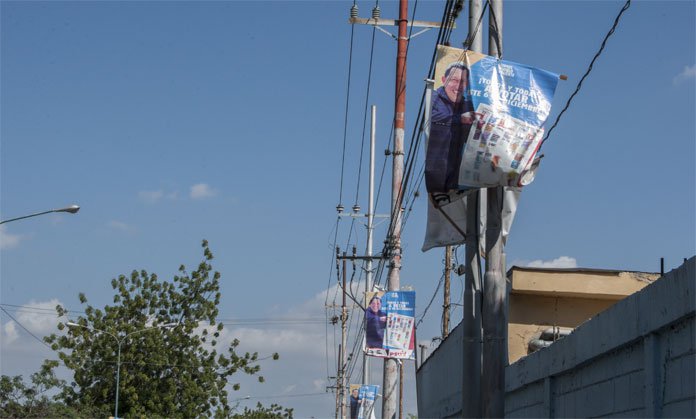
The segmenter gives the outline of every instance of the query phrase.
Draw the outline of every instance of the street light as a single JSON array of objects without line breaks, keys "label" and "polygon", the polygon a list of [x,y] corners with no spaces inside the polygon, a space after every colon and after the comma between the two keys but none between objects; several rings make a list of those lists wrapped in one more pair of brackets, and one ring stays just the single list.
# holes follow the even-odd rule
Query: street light
[{"label": "street light", "polygon": [[173,327],[178,325],[178,323],[169,323],[161,325],[148,327],[130,333],[125,335],[120,338],[115,334],[102,330],[87,326],[85,326],[72,322],[66,322],[67,326],[72,327],[82,327],[97,333],[105,334],[115,339],[118,345],[117,365],[116,384],[115,407],[115,411],[114,415],[115,419],[118,419],[119,388],[120,380],[121,352],[121,347],[122,345],[128,337],[141,332],[150,331],[159,328]]},{"label": "street light", "polygon": [[76,205],[72,205],[67,207],[58,209],[54,209],[23,216],[10,219],[6,220],[0,221],[0,224],[8,223],[9,222],[23,219],[33,217],[50,213],[59,212],[65,212],[69,213],[74,214],[78,212],[81,206]]}]

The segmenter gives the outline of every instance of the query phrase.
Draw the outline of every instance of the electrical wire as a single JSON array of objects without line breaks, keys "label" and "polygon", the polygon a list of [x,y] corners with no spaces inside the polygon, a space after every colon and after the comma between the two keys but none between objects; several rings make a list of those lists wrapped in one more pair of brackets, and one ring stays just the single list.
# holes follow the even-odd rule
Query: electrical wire
[{"label": "electrical wire", "polygon": [[555,121],[549,130],[548,130],[539,147],[540,148],[549,137],[551,133],[558,124],[563,115],[569,107],[573,99],[579,92],[584,81],[591,72],[596,61],[602,53],[608,40],[614,33],[622,15],[631,5],[631,0],[627,0],[616,17],[611,28],[604,38],[599,49],[591,61],[586,71],[578,83],[574,91],[569,98],[561,112],[558,115]]},{"label": "electrical wire", "polygon": [[52,350],[51,346],[49,345],[42,339],[38,337],[27,328],[21,323],[4,308],[5,307],[0,306],[0,310],[3,312],[27,333],[36,340],[40,342],[43,345]]},{"label": "electrical wire", "polygon": [[368,70],[368,75],[364,109],[364,113],[361,145],[356,186],[355,204],[357,205],[360,191],[363,156],[365,145],[365,138],[367,117],[371,83],[374,52],[375,36],[376,30],[373,26],[372,34],[370,54]]},{"label": "electrical wire", "polygon": [[346,95],[344,122],[343,145],[341,163],[340,188],[339,189],[339,206],[342,202],[345,161],[346,144],[348,124],[350,90],[352,66],[354,33],[354,25],[351,25],[351,32],[349,54],[348,73]]}]

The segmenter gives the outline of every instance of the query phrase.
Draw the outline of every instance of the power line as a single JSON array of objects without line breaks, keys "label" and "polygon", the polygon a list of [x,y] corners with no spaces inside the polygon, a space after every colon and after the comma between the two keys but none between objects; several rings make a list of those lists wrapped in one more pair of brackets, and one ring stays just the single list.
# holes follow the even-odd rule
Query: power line
[{"label": "power line", "polygon": [[602,53],[609,38],[615,31],[622,15],[631,5],[631,0],[627,0],[616,17],[611,28],[604,38],[598,51],[593,58],[586,71],[578,83],[575,90],[569,98],[564,107],[557,117],[553,124],[546,134],[540,145],[540,148],[549,137],[550,134],[557,125],[563,115],[569,107],[573,99],[580,90],[584,81],[592,70],[595,62]]},{"label": "power line", "polygon": [[18,325],[31,336],[35,339],[40,342],[45,346],[52,350],[51,346],[49,345],[40,338],[38,337],[23,325],[10,314],[5,308],[0,306],[0,310],[1,310],[8,316]]}]

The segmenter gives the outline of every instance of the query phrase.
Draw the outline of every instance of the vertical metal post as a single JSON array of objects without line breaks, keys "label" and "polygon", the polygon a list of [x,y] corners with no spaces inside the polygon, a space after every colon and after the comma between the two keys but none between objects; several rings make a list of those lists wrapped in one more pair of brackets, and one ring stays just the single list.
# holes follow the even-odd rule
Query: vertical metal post
[{"label": "vertical metal post", "polygon": [[[403,193],[401,186],[403,177],[404,161],[405,100],[406,92],[406,56],[408,40],[407,34],[408,12],[408,0],[399,0],[398,36],[397,45],[394,128],[394,142],[392,176],[392,207],[391,211],[392,233],[390,240],[390,260],[388,278],[388,291],[400,290],[401,248],[401,234]],[[384,360],[383,381],[383,394],[382,419],[393,419],[396,414],[397,361],[391,357]]]},{"label": "vertical metal post", "polygon": [[341,397],[341,415],[342,419],[346,419],[346,407],[347,403],[345,367],[346,365],[346,350],[347,332],[346,328],[347,324],[346,295],[346,252],[343,252],[342,279],[342,286],[343,290],[342,297],[342,312],[341,316],[342,326],[341,361],[340,369],[341,379],[341,387],[340,391]]},{"label": "vertical metal post", "polygon": [[482,52],[482,27],[478,24],[481,16],[482,8],[482,0],[470,0],[469,2],[468,33],[468,37],[473,40],[470,45],[470,50],[478,52]]},{"label": "vertical metal post", "polygon": [[[484,294],[482,310],[483,343],[482,379],[481,386],[483,417],[503,417],[505,413],[505,367],[507,363],[507,288],[504,274],[505,268],[505,260],[502,236],[503,187],[487,189],[486,268],[484,279]],[[502,0],[491,0],[489,18],[489,55],[499,57],[502,53]]]},{"label": "vertical metal post", "polygon": [[[374,180],[375,158],[376,128],[376,106],[372,104],[371,109],[370,149],[369,189],[368,195],[367,250],[367,254],[365,291],[369,293],[372,289],[372,265],[373,239],[374,201]],[[363,384],[369,384],[370,379],[369,374],[369,357],[363,353],[363,369],[362,380]],[[365,316],[365,322],[368,320]],[[366,331],[366,323],[364,328]]]},{"label": "vertical metal post", "polygon": [[442,329],[442,335],[443,341],[449,334],[449,327],[450,305],[450,283],[452,251],[452,246],[448,245],[445,249],[445,260],[444,283],[443,308]]},{"label": "vertical metal post", "polygon": [[[479,237],[479,202],[480,192],[478,190],[467,195],[466,239],[465,246],[465,279],[463,305],[464,310],[462,324],[463,329],[462,374],[462,418],[482,418],[481,402],[481,291]],[[481,27],[478,23],[481,15],[482,5],[482,0],[469,0],[469,21],[468,38],[471,39],[470,50],[482,52],[482,32]]]},{"label": "vertical metal post", "polygon": [[121,352],[122,340],[117,340],[118,344],[117,367],[116,381],[115,404],[115,411],[114,415],[115,419],[118,419],[118,412],[119,396],[120,378],[121,356]]},{"label": "vertical metal post", "polygon": [[341,366],[342,362],[341,358],[342,352],[342,347],[339,343],[339,352],[337,369],[336,386],[336,400],[335,415],[335,419],[339,419],[339,412],[341,403],[340,400],[341,395],[340,391],[341,377]]}]

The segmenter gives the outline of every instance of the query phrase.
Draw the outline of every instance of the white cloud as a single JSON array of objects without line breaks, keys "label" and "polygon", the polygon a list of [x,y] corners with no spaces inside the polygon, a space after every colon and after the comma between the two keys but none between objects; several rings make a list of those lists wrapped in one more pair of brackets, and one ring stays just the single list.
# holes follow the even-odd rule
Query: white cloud
[{"label": "white cloud", "polygon": [[136,228],[126,223],[119,221],[115,220],[111,220],[108,224],[109,227],[115,230],[131,234],[136,232]]},{"label": "white cloud", "polygon": [[200,199],[209,198],[214,196],[218,193],[211,186],[205,183],[199,183],[191,186],[190,191],[190,197],[193,199]]},{"label": "white cloud", "polygon": [[539,260],[535,260],[530,262],[526,264],[527,267],[544,268],[577,268],[577,260],[574,258],[566,256],[561,256],[557,258],[549,261]]},{"label": "white cloud", "polygon": [[[52,299],[48,301],[39,301],[31,300],[24,306],[27,308],[17,308],[13,316],[21,325],[39,338],[57,332],[57,325],[60,320],[56,315],[55,306],[63,304],[57,299]],[[41,345],[34,338],[28,335],[25,330],[12,320],[8,318],[2,329],[1,335],[2,347],[6,348],[17,342],[17,345],[27,345],[30,341],[32,345]]]},{"label": "white cloud", "polygon": [[2,340],[3,346],[9,345],[16,340],[19,336],[17,329],[16,323],[10,321],[4,325],[3,330],[3,338]]},{"label": "white cloud", "polygon": [[161,200],[165,193],[161,190],[157,190],[155,191],[142,191],[138,192],[138,195],[140,199],[147,203],[152,204],[153,204]]},{"label": "white cloud", "polygon": [[171,192],[166,192],[162,190],[156,190],[152,191],[139,191],[138,196],[140,200],[148,204],[154,204],[164,199],[173,200],[177,198],[179,194],[175,191]]},{"label": "white cloud", "polygon": [[4,226],[0,226],[0,249],[8,249],[13,248],[18,246],[20,242],[24,237],[22,235],[12,234],[7,232]]},{"label": "white cloud", "polygon": [[696,65],[689,66],[685,66],[681,73],[680,73],[674,77],[673,82],[675,85],[692,79],[696,79]]}]

